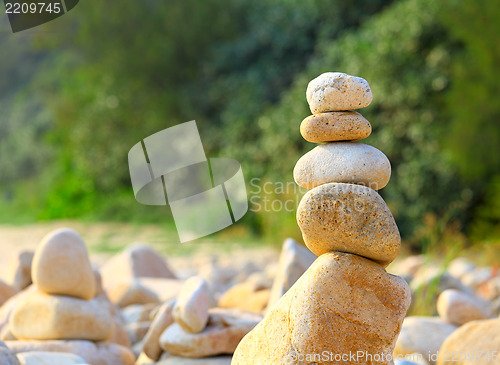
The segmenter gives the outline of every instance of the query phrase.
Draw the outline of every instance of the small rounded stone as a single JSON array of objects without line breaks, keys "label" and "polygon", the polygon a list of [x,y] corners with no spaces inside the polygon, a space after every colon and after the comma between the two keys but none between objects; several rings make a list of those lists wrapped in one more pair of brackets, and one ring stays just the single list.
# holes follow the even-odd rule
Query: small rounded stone
[{"label": "small rounded stone", "polygon": [[372,128],[369,122],[359,113],[351,111],[345,111],[341,112],[330,112],[317,114],[309,116],[302,121],[300,128],[300,132],[304,139],[313,143],[321,143],[339,141],[354,141],[366,138],[371,134]]},{"label": "small rounded stone", "polygon": [[307,100],[309,104],[312,113],[315,114],[332,111],[342,111],[359,109],[368,106],[372,100],[372,93],[368,82],[362,78],[338,72],[326,72],[309,82],[306,93]]},{"label": "small rounded stone", "polygon": [[447,289],[440,294],[437,301],[437,310],[440,317],[443,321],[457,325],[461,325],[474,320],[479,320],[491,318],[493,313],[491,311],[488,307],[487,302],[483,302],[479,299],[461,291],[454,289]]},{"label": "small rounded stone", "polygon": [[208,321],[211,298],[210,289],[206,280],[199,276],[193,276],[186,281],[178,296],[177,301],[172,312],[174,320],[186,331],[190,333],[200,333],[206,326]]},{"label": "small rounded stone", "polygon": [[32,271],[33,283],[42,291],[49,294],[55,294],[72,296],[78,298],[89,300],[93,298],[95,294],[95,278],[86,247],[84,242],[78,233],[70,229],[60,229],[50,233],[44,237],[35,252],[32,267]]},{"label": "small rounded stone", "polygon": [[389,181],[391,173],[391,166],[389,161],[383,153],[374,147],[365,144],[353,142],[336,142],[318,146],[300,158],[297,163],[293,172],[295,181],[298,185],[307,189],[311,189],[323,184],[330,183],[345,183],[363,185],[368,186],[376,191],[386,186]]},{"label": "small rounded stone", "polygon": [[305,194],[300,203],[297,210],[297,221],[302,233],[305,244],[313,253],[319,256],[328,252],[338,251],[355,254],[372,260],[386,267],[399,253],[401,240],[398,228],[390,211],[383,199],[377,192],[370,188],[358,185],[333,183],[319,186]]}]

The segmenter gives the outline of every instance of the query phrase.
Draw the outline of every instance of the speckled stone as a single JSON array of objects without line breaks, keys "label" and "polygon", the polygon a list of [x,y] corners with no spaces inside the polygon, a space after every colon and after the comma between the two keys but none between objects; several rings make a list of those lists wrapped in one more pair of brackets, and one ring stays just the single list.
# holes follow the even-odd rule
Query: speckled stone
[{"label": "speckled stone", "polygon": [[309,104],[312,113],[315,114],[332,111],[343,111],[359,109],[368,106],[372,100],[372,93],[368,82],[362,78],[338,72],[326,72],[309,82],[306,93],[307,100]]},{"label": "speckled stone", "polygon": [[374,147],[365,144],[354,142],[338,142],[321,145],[316,147],[299,159],[293,171],[294,179],[298,185],[307,189],[311,189],[326,183],[348,183],[368,186],[375,190],[379,190],[386,186],[390,179],[391,171],[391,166],[389,161],[383,153]]},{"label": "speckled stone", "polygon": [[370,135],[372,130],[370,123],[359,113],[351,111],[345,111],[341,112],[330,112],[317,114],[309,116],[302,121],[300,128],[300,132],[304,139],[313,143],[320,143],[338,141],[352,141],[364,139]]},{"label": "speckled stone", "polygon": [[396,257],[399,251],[401,241],[399,231],[390,210],[380,195],[372,189],[360,185],[331,183],[319,186],[305,194],[300,203],[297,210],[297,220],[307,247],[318,256],[328,252],[337,251],[352,253],[368,258],[386,266]]},{"label": "speckled stone", "polygon": [[[392,354],[394,345],[410,301],[410,291],[404,279],[389,274],[377,263],[355,255],[340,253],[328,253],[319,257],[296,283],[271,310],[266,316],[239,344],[233,356],[232,365],[265,364],[319,364],[323,365],[344,364],[393,364],[388,358]],[[357,351],[384,356],[386,361],[370,361],[360,358],[355,361],[339,361],[334,358],[307,360],[299,358],[308,354],[342,354],[357,353]]]}]

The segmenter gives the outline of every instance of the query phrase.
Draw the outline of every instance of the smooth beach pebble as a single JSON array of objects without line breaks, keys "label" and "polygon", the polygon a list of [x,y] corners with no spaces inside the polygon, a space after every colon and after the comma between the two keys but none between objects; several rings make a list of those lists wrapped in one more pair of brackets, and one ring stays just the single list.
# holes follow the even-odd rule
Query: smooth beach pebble
[{"label": "smooth beach pebble", "polygon": [[97,297],[89,301],[60,295],[51,295],[40,292],[33,292],[21,301],[13,311],[9,319],[9,328],[16,337],[20,339],[46,340],[53,339],[74,339],[100,341],[109,339],[113,334],[114,326],[111,307],[111,303],[104,297]]},{"label": "smooth beach pebble", "polygon": [[312,114],[334,111],[343,111],[359,109],[368,106],[372,100],[372,93],[368,83],[364,78],[349,75],[344,73],[336,72],[327,72],[310,81],[307,87],[306,95]]},{"label": "smooth beach pebble", "polygon": [[53,294],[66,295],[88,300],[93,298],[95,294],[95,278],[84,242],[78,233],[70,229],[60,229],[50,233],[44,237],[38,246],[33,257],[32,272],[33,283],[42,291],[46,293]]},{"label": "smooth beach pebble", "polygon": [[208,321],[211,298],[210,290],[207,281],[199,276],[193,276],[186,281],[178,296],[177,301],[173,310],[173,319],[186,331],[192,333],[199,333],[204,329]]},{"label": "smooth beach pebble", "polygon": [[387,364],[392,362],[374,362],[360,358],[355,362],[332,360],[318,361],[294,361],[293,358],[299,354],[346,354],[358,352],[383,355],[387,358],[391,355],[400,327],[410,303],[410,289],[403,279],[389,274],[378,264],[370,260],[354,255],[336,252],[321,255],[270,311],[266,316],[239,344],[233,356],[233,365],[262,364]]},{"label": "smooth beach pebble", "polygon": [[309,116],[303,120],[300,126],[300,132],[304,139],[313,143],[321,143],[337,141],[351,141],[360,140],[366,138],[371,134],[372,128],[370,123],[359,113],[351,111],[343,111],[341,112],[330,112],[317,114]]},{"label": "smooth beach pebble", "polygon": [[439,296],[437,303],[437,310],[440,317],[443,321],[457,325],[461,325],[474,320],[479,320],[491,318],[493,314],[486,302],[481,301],[480,299],[458,290],[454,289],[449,289],[442,292]]},{"label": "smooth beach pebble", "polygon": [[298,185],[307,189],[311,189],[326,183],[346,183],[364,185],[376,190],[381,189],[386,186],[390,179],[391,173],[391,166],[389,161],[383,153],[374,147],[365,144],[353,142],[339,142],[335,143],[330,143],[318,146],[300,158],[295,167],[293,173],[295,181]]},{"label": "smooth beach pebble", "polygon": [[303,235],[304,242],[310,250],[318,256],[333,251],[347,252],[369,258],[386,267],[398,255],[401,241],[399,231],[390,210],[380,195],[372,189],[358,185],[333,183],[319,186],[305,194],[298,206],[297,213],[297,221]]}]

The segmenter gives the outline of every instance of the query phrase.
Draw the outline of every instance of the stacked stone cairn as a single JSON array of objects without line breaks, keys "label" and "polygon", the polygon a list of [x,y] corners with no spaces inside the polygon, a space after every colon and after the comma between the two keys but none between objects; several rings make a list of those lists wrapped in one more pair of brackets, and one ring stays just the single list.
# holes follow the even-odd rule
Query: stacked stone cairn
[{"label": "stacked stone cairn", "polygon": [[391,171],[390,164],[385,155],[374,147],[358,142],[371,134],[371,125],[363,116],[353,110],[367,107],[372,102],[372,92],[366,80],[343,73],[328,72],[309,82],[306,95],[312,114],[303,121],[300,128],[302,136],[309,142],[323,143],[299,159],[294,170],[294,178],[298,185],[311,190],[302,198],[297,211],[297,220],[307,247],[319,257],[281,299],[273,306],[265,317],[240,343],[233,357],[232,365],[265,364],[392,364],[393,349],[410,301],[410,289],[402,278],[388,274],[384,269],[397,256],[400,246],[400,235],[391,212],[377,191],[388,184]]},{"label": "stacked stone cairn", "polygon": [[[107,365],[113,363],[128,365],[134,363],[133,353],[127,348],[114,343],[116,333],[115,308],[103,291],[98,272],[92,268],[84,240],[72,229],[60,229],[50,233],[44,237],[34,253],[31,271],[33,285],[13,297],[11,302],[2,308],[2,317],[8,317],[8,324],[2,328],[2,339],[6,339],[9,349],[18,356],[21,363],[82,364],[87,362],[74,354],[76,353],[90,359],[98,359],[90,363]],[[35,351],[38,357],[23,354]],[[9,313],[8,307],[14,307]],[[44,354],[48,351],[55,354]]]}]

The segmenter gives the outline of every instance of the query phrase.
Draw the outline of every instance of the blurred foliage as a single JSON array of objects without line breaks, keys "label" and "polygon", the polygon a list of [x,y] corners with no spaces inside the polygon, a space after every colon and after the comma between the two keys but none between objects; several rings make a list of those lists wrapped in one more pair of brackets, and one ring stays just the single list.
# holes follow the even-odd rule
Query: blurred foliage
[{"label": "blurred foliage", "polygon": [[[127,155],[129,148],[151,133],[196,118],[207,155],[231,157],[240,160],[250,189],[268,182],[275,188],[256,197],[257,206],[265,200],[295,204],[304,192],[291,187],[293,165],[302,154],[313,147],[299,135],[300,121],[310,113],[304,96],[308,81],[325,71],[341,71],[365,77],[373,88],[374,102],[361,112],[372,122],[373,133],[366,141],[388,155],[393,167],[391,183],[381,192],[395,216],[404,237],[416,247],[429,247],[453,236],[462,242],[464,230],[481,240],[494,237],[500,219],[499,162],[500,125],[495,122],[500,106],[495,100],[500,73],[495,69],[500,56],[498,18],[500,6],[497,1],[419,0],[364,0],[355,3],[338,0],[263,0],[251,1],[196,0],[142,1],[124,0],[111,13],[107,2],[82,2],[63,23],[63,31],[37,34],[32,41],[37,48],[14,42],[0,44],[13,51],[1,62],[0,95],[8,113],[0,125],[0,165],[5,172],[0,181],[6,188],[4,203],[14,217],[29,206],[33,216],[40,219],[76,217],[85,218],[154,221],[164,221],[167,210],[135,203],[128,174]],[[260,209],[251,202],[251,210],[241,222],[259,233],[278,239],[284,235],[299,236],[294,209]],[[26,62],[28,72],[15,69]],[[285,191],[279,190],[278,181],[287,185]]]}]

